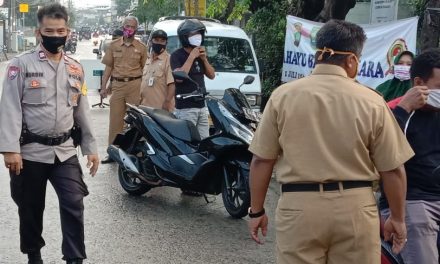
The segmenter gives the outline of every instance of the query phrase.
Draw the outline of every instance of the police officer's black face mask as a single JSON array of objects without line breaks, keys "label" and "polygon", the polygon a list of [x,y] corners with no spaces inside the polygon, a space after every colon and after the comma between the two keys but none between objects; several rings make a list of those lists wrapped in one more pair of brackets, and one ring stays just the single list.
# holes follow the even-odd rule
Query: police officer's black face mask
[{"label": "police officer's black face mask", "polygon": [[42,44],[44,48],[48,51],[53,54],[57,54],[57,53],[61,52],[66,43],[67,37],[68,36],[60,37],[50,36],[46,36],[41,34],[42,40]]},{"label": "police officer's black face mask", "polygon": [[159,54],[160,54],[165,50],[166,46],[167,45],[156,43],[152,43],[152,49],[154,53]]}]

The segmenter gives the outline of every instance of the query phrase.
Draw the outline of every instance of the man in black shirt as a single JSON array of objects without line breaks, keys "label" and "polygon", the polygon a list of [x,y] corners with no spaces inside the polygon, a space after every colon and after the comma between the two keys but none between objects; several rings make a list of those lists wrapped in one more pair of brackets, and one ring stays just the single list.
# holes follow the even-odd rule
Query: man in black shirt
[{"label": "man in black shirt", "polygon": [[[178,36],[183,47],[177,50],[171,54],[170,63],[173,71],[179,70],[184,71],[199,85],[202,93],[206,92],[204,78],[205,74],[209,79],[214,79],[215,75],[215,71],[208,61],[205,49],[206,48],[202,46],[206,29],[204,25],[198,19],[187,19],[178,26]],[[177,118],[191,121],[197,128],[202,139],[209,136],[208,110],[204,99],[198,98],[198,100],[193,98],[183,99],[176,98],[176,109],[175,114]],[[190,93],[198,89],[193,83],[187,81],[182,81],[176,80],[175,85],[175,91],[176,95]]]},{"label": "man in black shirt", "polygon": [[[406,162],[405,166],[407,175],[406,222],[408,232],[407,239],[407,244],[401,253],[405,264],[419,263],[430,264],[438,264],[439,254],[437,246],[440,218],[440,85],[440,49],[436,49],[425,52],[415,59],[411,67],[411,77],[414,87],[408,91],[393,111],[398,122],[407,137],[408,141],[415,152],[415,156]],[[382,196],[379,204],[382,215],[387,217],[389,213],[386,197]]]}]

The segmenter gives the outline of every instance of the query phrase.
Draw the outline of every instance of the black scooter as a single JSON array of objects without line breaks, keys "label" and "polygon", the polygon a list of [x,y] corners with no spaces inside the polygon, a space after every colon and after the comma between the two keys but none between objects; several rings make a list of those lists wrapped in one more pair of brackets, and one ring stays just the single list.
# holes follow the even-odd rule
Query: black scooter
[{"label": "black scooter", "polygon": [[[140,106],[129,105],[125,119],[126,125],[124,132],[118,135],[113,143],[107,150],[109,156],[119,164],[119,181],[124,190],[132,195],[142,195],[154,187],[169,186],[202,193],[216,195],[222,193],[222,197],[225,208],[232,217],[239,218],[244,217],[250,204],[249,175],[249,168],[252,154],[247,150],[260,117],[252,110],[245,97],[238,89],[230,88],[225,90],[222,100],[207,96],[206,102],[214,126],[215,134],[202,140],[195,126],[189,121],[176,119],[175,115],[163,110]],[[176,100],[182,99],[205,100],[205,96],[197,85],[198,90],[189,94],[178,95]],[[198,85],[184,72],[174,72],[175,81],[183,81]],[[253,83],[254,77],[247,76],[242,85]]]},{"label": "black scooter", "polygon": [[72,39],[68,39],[65,46],[64,45],[64,50],[65,52],[69,51],[72,53],[70,54],[75,54],[77,45],[77,41],[76,38],[70,38]]}]

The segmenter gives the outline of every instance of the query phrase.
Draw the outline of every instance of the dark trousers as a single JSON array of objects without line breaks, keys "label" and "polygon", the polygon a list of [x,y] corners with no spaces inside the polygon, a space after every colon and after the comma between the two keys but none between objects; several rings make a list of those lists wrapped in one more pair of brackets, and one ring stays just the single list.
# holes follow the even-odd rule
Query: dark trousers
[{"label": "dark trousers", "polygon": [[63,237],[62,244],[62,252],[65,259],[86,258],[84,239],[84,213],[83,197],[88,195],[87,187],[83,180],[83,173],[76,155],[61,163],[57,158],[54,164],[49,164],[23,160],[23,169],[18,176],[13,173],[10,174],[11,180],[11,195],[18,208],[20,223],[20,248],[23,253],[30,253],[38,251],[46,244],[42,236],[43,224],[43,213],[45,206],[45,200],[47,181],[48,179],[54,188],[58,197],[59,202],[62,233]]}]

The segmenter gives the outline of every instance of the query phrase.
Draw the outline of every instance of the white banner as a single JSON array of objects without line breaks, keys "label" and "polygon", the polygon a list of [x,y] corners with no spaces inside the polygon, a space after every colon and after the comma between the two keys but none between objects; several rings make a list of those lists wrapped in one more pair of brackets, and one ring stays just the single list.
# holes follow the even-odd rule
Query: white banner
[{"label": "white banner", "polygon": [[398,0],[371,0],[371,9],[370,24],[388,22],[393,21],[397,19],[398,4]]},{"label": "white banner", "polygon": [[[370,87],[375,88],[380,84],[392,77],[391,70],[395,57],[401,52],[407,50],[415,53],[416,47],[417,27],[418,17],[410,18],[381,24],[369,25],[361,25],[365,31],[368,38],[363,49],[358,75],[358,81]],[[315,65],[316,41],[316,35],[318,31],[323,24],[291,16],[287,16],[287,20],[285,44],[282,77],[282,82],[287,82],[292,80],[301,78],[310,74]]]}]

